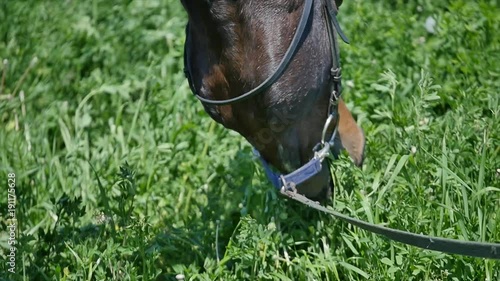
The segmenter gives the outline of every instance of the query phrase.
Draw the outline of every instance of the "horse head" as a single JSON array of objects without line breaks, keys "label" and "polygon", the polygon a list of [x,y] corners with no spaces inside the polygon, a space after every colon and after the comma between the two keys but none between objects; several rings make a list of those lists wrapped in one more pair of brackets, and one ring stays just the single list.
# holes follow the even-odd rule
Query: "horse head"
[{"label": "horse head", "polygon": [[[335,61],[338,57],[337,34],[333,35],[325,21],[328,6],[336,14],[342,1],[322,0],[257,0],[249,1],[221,0],[181,0],[188,15],[189,22],[186,28],[185,64],[192,91],[199,97],[207,113],[216,121],[228,128],[237,131],[257,149],[264,160],[282,173],[289,173],[299,168],[315,156],[314,149],[321,140],[324,129],[330,136],[337,127],[338,133],[332,140],[331,152],[336,156],[342,149],[346,149],[356,165],[362,165],[365,142],[364,134],[339,96],[332,110],[332,92],[340,93],[340,80],[336,86],[332,78]],[[328,169],[324,164],[318,174],[297,186],[298,192],[310,198],[324,199],[331,181]],[[330,113],[341,117],[325,127],[325,123]]]}]

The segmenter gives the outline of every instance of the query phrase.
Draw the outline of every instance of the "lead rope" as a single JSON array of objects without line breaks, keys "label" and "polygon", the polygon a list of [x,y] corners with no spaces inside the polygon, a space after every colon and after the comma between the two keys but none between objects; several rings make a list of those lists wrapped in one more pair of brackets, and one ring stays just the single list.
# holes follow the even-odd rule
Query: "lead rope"
[{"label": "lead rope", "polygon": [[340,213],[321,205],[317,202],[311,200],[293,191],[282,188],[281,193],[289,198],[304,204],[317,210],[333,216],[346,222],[368,231],[374,233],[384,236],[392,240],[406,244],[424,249],[442,252],[450,254],[455,254],[474,257],[496,259],[500,259],[500,243],[488,243],[467,241],[429,236],[390,228],[379,225],[373,224],[357,219],[348,216]]},{"label": "lead rope", "polygon": [[[317,202],[313,201],[302,195],[297,193],[295,186],[290,187],[285,183],[280,190],[281,193],[291,199],[299,202],[307,206],[335,217],[370,232],[384,236],[392,240],[424,249],[437,251],[446,253],[485,258],[500,259],[500,244],[496,243],[487,243],[467,241],[422,235],[373,224],[347,216],[321,205]],[[338,130],[339,117],[338,110],[338,104],[341,94],[341,75],[340,60],[334,30],[336,30],[343,40],[348,43],[347,39],[339,27],[336,17],[336,10],[334,11],[329,0],[323,0],[324,8],[323,13],[327,23],[328,34],[330,39],[332,54],[332,66],[331,73],[333,82],[331,92],[330,103],[328,111],[328,117],[323,129],[321,143],[322,148],[319,152],[328,153],[329,148],[333,143]],[[335,129],[329,141],[325,141],[326,137],[326,133],[333,119],[336,119]]]}]

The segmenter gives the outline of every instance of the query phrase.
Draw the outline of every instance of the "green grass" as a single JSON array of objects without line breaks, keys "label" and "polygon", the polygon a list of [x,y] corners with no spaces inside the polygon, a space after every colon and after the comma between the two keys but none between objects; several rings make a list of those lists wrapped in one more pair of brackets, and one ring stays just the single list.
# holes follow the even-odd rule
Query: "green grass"
[{"label": "green grass", "polygon": [[[394,243],[287,200],[272,189],[244,138],[213,123],[190,92],[181,69],[186,16],[177,0],[124,1],[45,1],[3,1],[0,5],[0,58],[9,61],[0,68],[6,79],[0,85],[0,219],[0,257],[7,259],[7,174],[16,173],[18,244],[15,275],[7,272],[8,264],[0,263],[0,279],[29,280],[175,280],[175,274],[182,273],[190,280],[500,280],[500,262],[445,254]],[[345,82],[345,99],[364,129],[368,143],[365,166],[358,170],[344,155],[334,165],[336,180],[334,208],[360,219],[418,233],[476,241],[500,242],[500,81],[500,10],[497,1],[373,1],[347,0],[341,10],[340,22],[353,43],[341,46]],[[437,20],[436,33],[428,33],[423,25],[430,15]]]}]

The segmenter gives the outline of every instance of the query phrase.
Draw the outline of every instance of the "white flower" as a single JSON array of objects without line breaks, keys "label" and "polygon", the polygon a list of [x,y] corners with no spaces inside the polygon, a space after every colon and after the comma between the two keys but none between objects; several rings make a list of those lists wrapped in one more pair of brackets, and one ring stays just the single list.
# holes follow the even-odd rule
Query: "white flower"
[{"label": "white flower", "polygon": [[431,16],[430,16],[426,19],[425,23],[425,27],[427,31],[428,32],[434,34],[436,32],[435,29],[437,23],[435,19]]},{"label": "white flower", "polygon": [[414,146],[412,146],[410,152],[411,150],[411,154],[415,154],[417,152],[417,148]]}]

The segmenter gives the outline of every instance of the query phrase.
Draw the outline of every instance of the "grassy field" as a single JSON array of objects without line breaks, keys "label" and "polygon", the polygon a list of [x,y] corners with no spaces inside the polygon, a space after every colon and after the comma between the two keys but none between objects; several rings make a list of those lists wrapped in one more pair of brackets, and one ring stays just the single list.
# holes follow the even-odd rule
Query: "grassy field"
[{"label": "grassy field", "polygon": [[[269,184],[245,139],[214,123],[191,94],[183,74],[182,57],[186,16],[178,0],[103,1],[0,1],[0,73],[4,74],[0,87],[0,260],[9,260],[8,178],[15,176],[17,230],[14,274],[6,262],[0,264],[0,280],[173,280],[180,272],[189,280],[500,280],[500,262],[445,254],[414,248],[384,239],[282,198]],[[345,155],[333,164],[336,176],[335,199],[329,204],[345,214],[398,229],[456,239],[500,242],[500,9],[497,0],[376,1],[346,0],[341,10],[340,21],[352,45],[341,45],[345,84],[345,99],[365,131],[367,142],[366,162],[361,169],[354,167]],[[425,27],[426,20],[433,18],[437,25]]]}]

